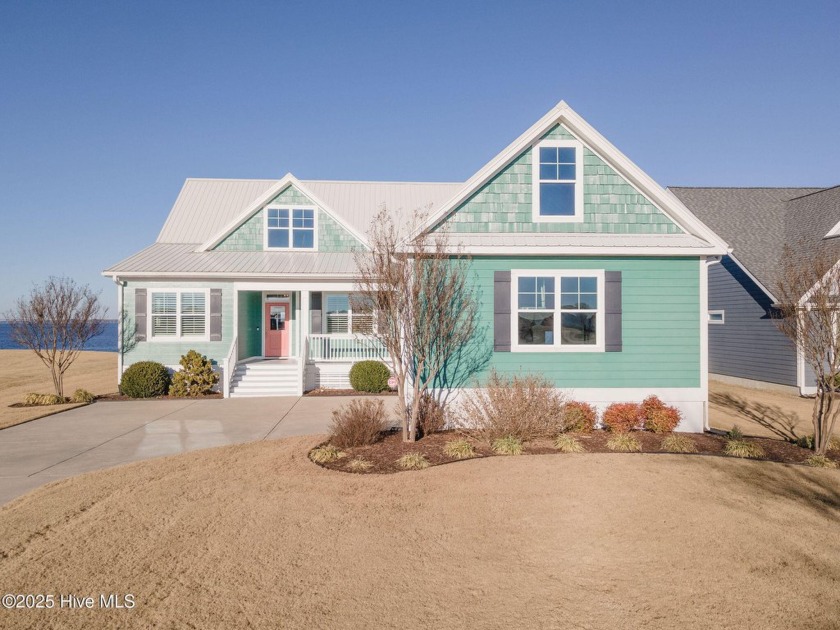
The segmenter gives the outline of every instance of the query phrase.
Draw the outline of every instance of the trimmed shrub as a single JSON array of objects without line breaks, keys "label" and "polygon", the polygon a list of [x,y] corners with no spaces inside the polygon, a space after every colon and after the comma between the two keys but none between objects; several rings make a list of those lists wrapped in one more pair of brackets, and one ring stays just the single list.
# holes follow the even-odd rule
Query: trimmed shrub
[{"label": "trimmed shrub", "polygon": [[348,448],[373,444],[380,439],[381,435],[388,427],[384,405],[381,400],[360,400],[356,399],[332,412],[332,421],[329,431],[330,443],[339,448]]},{"label": "trimmed shrub", "polygon": [[127,368],[123,374],[120,384],[120,393],[133,398],[149,398],[167,395],[171,381],[169,373],[165,366],[157,362],[151,361],[142,361],[133,364]]},{"label": "trimmed shrub", "polygon": [[522,441],[513,436],[504,436],[493,441],[492,448],[494,452],[500,455],[521,455],[524,449]]},{"label": "trimmed shrub", "polygon": [[88,391],[80,388],[76,390],[73,394],[71,398],[71,402],[76,403],[91,403],[96,399],[95,395]]},{"label": "trimmed shrub", "polygon": [[726,442],[724,453],[729,456],[743,458],[751,458],[755,459],[764,457],[766,452],[757,444],[738,439],[731,439]]},{"label": "trimmed shrub", "polygon": [[473,458],[476,454],[475,450],[471,443],[463,438],[456,439],[446,442],[443,449],[445,455],[458,459]]},{"label": "trimmed shrub", "polygon": [[344,457],[345,453],[335,446],[331,444],[327,444],[315,448],[310,453],[310,459],[317,463],[328,463]]},{"label": "trimmed shrub", "polygon": [[397,460],[397,465],[406,470],[421,470],[429,467],[429,463],[423,454],[416,452],[408,453]]},{"label": "trimmed shrub", "polygon": [[604,424],[611,432],[620,433],[626,433],[639,427],[640,421],[640,406],[635,403],[612,403],[604,412],[602,420]]},{"label": "trimmed shrub", "polygon": [[[446,423],[444,406],[428,392],[424,392],[419,399],[418,429],[419,437],[421,437],[442,431]],[[409,404],[408,413],[413,412]]]},{"label": "trimmed shrub", "polygon": [[586,451],[586,450],[579,440],[572,436],[568,435],[560,435],[555,440],[554,445],[556,449],[563,453],[581,453]]},{"label": "trimmed shrub", "polygon": [[665,405],[657,396],[649,396],[640,404],[640,418],[645,429],[655,433],[669,433],[674,431],[681,419],[681,412],[675,407]]},{"label": "trimmed shrub", "polygon": [[489,444],[501,438],[513,437],[522,442],[539,438],[553,438],[567,429],[563,394],[543,377],[535,375],[503,377],[494,371],[485,386],[470,391],[464,395],[464,401],[460,409],[459,420],[463,426],[474,430]]},{"label": "trimmed shrub", "polygon": [[641,445],[637,438],[627,432],[619,432],[609,438],[606,444],[607,448],[616,452],[641,452]]},{"label": "trimmed shrub", "polygon": [[218,383],[219,375],[213,371],[212,362],[205,356],[191,349],[187,354],[183,355],[180,360],[181,370],[175,373],[172,378],[172,384],[170,390],[170,394],[177,397],[200,396],[212,393],[214,386]]},{"label": "trimmed shrub", "polygon": [[676,434],[671,434],[664,438],[661,444],[661,450],[666,452],[675,453],[697,453],[697,448],[693,440],[688,436]]},{"label": "trimmed shrub", "polygon": [[373,393],[378,393],[388,389],[387,382],[390,376],[390,372],[387,366],[379,361],[368,360],[355,363],[351,368],[349,378],[351,386],[354,390],[359,391]]},{"label": "trimmed shrub", "polygon": [[54,394],[49,394],[29,393],[24,396],[23,404],[34,406],[48,406],[66,403],[68,401]]},{"label": "trimmed shrub", "polygon": [[563,407],[563,412],[565,416],[565,422],[569,431],[580,432],[591,432],[594,428],[597,422],[597,411],[593,406],[587,403],[575,401],[569,401]]}]

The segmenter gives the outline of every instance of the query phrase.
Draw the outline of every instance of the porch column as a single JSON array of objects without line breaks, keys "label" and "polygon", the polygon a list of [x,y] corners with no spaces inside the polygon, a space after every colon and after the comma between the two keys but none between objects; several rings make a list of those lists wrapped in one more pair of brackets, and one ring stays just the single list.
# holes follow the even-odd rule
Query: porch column
[{"label": "porch column", "polygon": [[299,320],[300,342],[300,350],[299,354],[301,362],[305,362],[308,349],[308,337],[310,333],[310,290],[300,290],[300,316]]}]

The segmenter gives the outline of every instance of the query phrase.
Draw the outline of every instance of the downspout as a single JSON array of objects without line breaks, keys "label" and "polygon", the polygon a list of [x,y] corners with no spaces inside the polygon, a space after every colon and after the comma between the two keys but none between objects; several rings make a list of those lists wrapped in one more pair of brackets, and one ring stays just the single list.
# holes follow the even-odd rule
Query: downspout
[{"label": "downspout", "polygon": [[708,271],[712,264],[716,264],[721,262],[723,256],[711,256],[705,258],[704,263],[701,267],[702,272],[701,285],[701,310],[700,317],[701,327],[700,331],[701,337],[701,387],[704,393],[703,410],[703,419],[704,431],[710,431],[709,418],[709,337],[708,314],[709,307],[708,300],[708,291],[709,287],[708,276]]},{"label": "downspout", "polygon": [[117,380],[118,386],[121,381],[123,370],[123,343],[124,303],[124,288],[126,284],[115,275],[112,280],[118,285],[118,328],[117,351],[118,359],[117,366],[118,376]]}]

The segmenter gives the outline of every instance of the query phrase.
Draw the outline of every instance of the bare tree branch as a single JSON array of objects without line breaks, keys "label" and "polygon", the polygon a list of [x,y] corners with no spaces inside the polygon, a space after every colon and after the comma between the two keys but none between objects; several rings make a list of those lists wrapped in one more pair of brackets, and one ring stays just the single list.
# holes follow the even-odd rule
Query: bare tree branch
[{"label": "bare tree branch", "polygon": [[50,370],[56,395],[63,398],[63,376],[90,339],[100,334],[104,328],[103,320],[107,311],[100,304],[98,294],[94,294],[87,285],[79,286],[72,279],[51,277],[43,285],[34,287],[29,297],[20,297],[12,309],[3,314],[10,325],[12,339],[19,345],[32,350]]}]

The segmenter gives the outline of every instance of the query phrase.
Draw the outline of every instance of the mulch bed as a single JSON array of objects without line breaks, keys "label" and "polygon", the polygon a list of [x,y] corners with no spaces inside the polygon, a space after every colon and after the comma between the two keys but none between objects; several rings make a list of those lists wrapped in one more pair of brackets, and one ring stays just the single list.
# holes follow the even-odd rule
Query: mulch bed
[{"label": "mulch bed", "polygon": [[303,396],[312,396],[316,397],[321,396],[331,397],[338,396],[352,396],[356,397],[365,396],[397,396],[397,391],[385,391],[378,393],[371,393],[353,390],[354,389],[332,389],[320,388],[305,392]]},{"label": "mulch bed", "polygon": [[[388,474],[403,471],[396,462],[402,456],[411,453],[422,453],[432,466],[462,461],[445,454],[443,450],[446,443],[454,439],[466,437],[476,450],[476,458],[489,457],[498,457],[487,444],[458,431],[446,431],[427,436],[413,443],[404,443],[400,432],[396,431],[385,435],[382,440],[373,445],[341,449],[346,455],[337,460],[319,465],[333,470],[369,474]],[[791,464],[803,464],[814,452],[794,444],[773,439],[748,437],[743,440],[759,445],[765,452],[765,457],[758,461],[770,461]],[[724,456],[726,437],[709,433],[701,434],[680,433],[693,440],[698,452],[690,455]],[[588,453],[615,453],[605,446],[611,434],[605,431],[598,430],[588,434],[569,433],[580,441]],[[631,434],[639,440],[643,453],[667,454],[661,449],[661,443],[666,435],[635,431]],[[561,454],[550,440],[537,440],[525,443],[524,454],[536,455]],[[347,466],[355,459],[362,459],[373,465],[365,471],[352,470]],[[828,456],[840,465],[840,453],[834,452]]]}]

